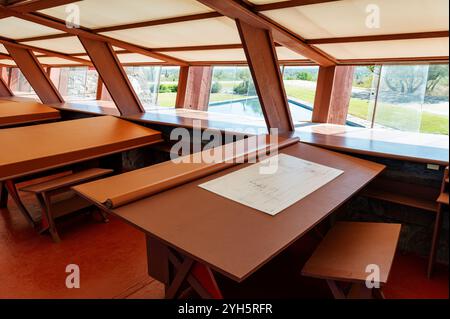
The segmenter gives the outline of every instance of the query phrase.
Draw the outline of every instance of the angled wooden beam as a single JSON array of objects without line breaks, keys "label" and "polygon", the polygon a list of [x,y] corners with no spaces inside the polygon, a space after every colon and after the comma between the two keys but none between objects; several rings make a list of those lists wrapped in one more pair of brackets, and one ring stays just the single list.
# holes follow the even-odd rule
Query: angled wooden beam
[{"label": "angled wooden beam", "polygon": [[288,102],[279,65],[271,32],[265,29],[255,27],[240,20],[236,21],[247,59],[253,78],[255,86],[268,128],[278,128],[280,132],[286,132],[293,131],[294,127],[291,116]]},{"label": "angled wooden beam", "polygon": [[46,104],[57,103],[63,103],[64,100],[39,62],[32,51],[9,44],[3,44],[19,68],[42,102]]},{"label": "angled wooden beam", "polygon": [[339,124],[344,125],[346,122],[349,104],[352,92],[352,85],[355,66],[332,66],[330,67],[320,67],[319,72],[312,120],[313,122]]},{"label": "angled wooden beam", "polygon": [[325,3],[330,2],[341,1],[339,0],[290,0],[288,1],[284,1],[266,4],[258,5],[254,5],[253,8],[256,11],[264,11],[281,9],[295,7],[308,5]]},{"label": "angled wooden beam", "polygon": [[80,36],[79,39],[92,61],[104,84],[108,90],[121,115],[126,115],[140,113],[144,112],[144,109],[130,82],[126,73],[119,61],[111,45],[111,44],[101,41],[97,41],[90,38],[85,38]]},{"label": "angled wooden beam", "polygon": [[356,42],[386,41],[395,40],[409,40],[414,39],[437,38],[443,38],[449,36],[449,31],[447,30],[445,31],[419,32],[415,33],[390,34],[380,35],[358,36],[347,37],[329,38],[318,39],[304,40],[309,44],[313,45],[322,44],[347,43]]},{"label": "angled wooden beam", "polygon": [[9,97],[13,96],[13,94],[12,92],[1,76],[1,72],[0,73],[0,97]]},{"label": "angled wooden beam", "polygon": [[32,22],[62,31],[69,34],[97,41],[107,42],[114,46],[147,56],[178,65],[187,65],[187,62],[159,53],[153,52],[143,47],[98,34],[84,28],[68,28],[64,21],[44,15],[40,13],[22,13],[0,5],[0,10],[9,14],[17,18]]},{"label": "angled wooden beam", "polygon": [[180,68],[177,93],[175,105],[176,108],[183,108],[185,104],[185,102],[187,86],[189,71],[189,67],[185,66]]},{"label": "angled wooden beam", "polygon": [[236,20],[238,19],[248,25],[261,29],[265,29],[271,31],[273,36],[273,40],[317,63],[320,65],[327,66],[335,65],[335,61],[304,42],[303,40],[265,18],[252,11],[241,3],[236,2],[232,0],[223,0],[219,1],[215,0],[196,0],[201,3],[224,15]]}]

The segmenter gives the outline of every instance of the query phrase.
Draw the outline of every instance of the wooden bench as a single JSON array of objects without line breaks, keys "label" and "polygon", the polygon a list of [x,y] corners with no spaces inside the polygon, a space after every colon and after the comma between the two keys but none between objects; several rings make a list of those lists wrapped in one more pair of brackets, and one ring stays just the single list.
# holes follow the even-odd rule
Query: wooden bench
[{"label": "wooden bench", "polygon": [[[339,222],[329,232],[302,270],[302,275],[326,280],[335,299],[384,298],[381,289],[387,282],[396,250],[401,228],[399,224]],[[367,287],[368,279],[373,286]]]},{"label": "wooden bench", "polygon": [[442,183],[440,194],[437,200],[437,207],[436,216],[433,234],[431,248],[428,265],[428,269],[427,273],[429,278],[431,278],[433,273],[439,244],[440,235],[442,224],[442,216],[445,206],[449,207],[449,167],[446,167]]},{"label": "wooden bench", "polygon": [[[56,178],[51,180],[21,188],[21,191],[35,194],[42,209],[42,215],[48,223],[48,229],[54,242],[60,242],[60,238],[57,231],[55,223],[55,219],[91,206],[93,204],[73,192],[70,188],[73,186],[94,180],[111,174],[114,170],[108,169],[92,168],[61,177]],[[107,221],[106,215],[100,211],[105,222]]]}]

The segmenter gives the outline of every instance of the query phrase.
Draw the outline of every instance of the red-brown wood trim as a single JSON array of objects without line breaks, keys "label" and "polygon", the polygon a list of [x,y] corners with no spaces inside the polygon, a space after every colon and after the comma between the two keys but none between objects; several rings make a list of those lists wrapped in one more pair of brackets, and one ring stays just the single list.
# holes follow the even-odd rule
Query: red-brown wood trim
[{"label": "red-brown wood trim", "polygon": [[63,103],[64,99],[58,91],[45,71],[35,56],[32,51],[9,44],[3,44],[19,68],[42,102],[46,104],[57,103]]},{"label": "red-brown wood trim", "polygon": [[294,127],[291,116],[287,96],[285,90],[273,40],[270,31],[252,26],[241,20],[236,20],[237,25],[247,59],[252,75],[255,86],[268,128],[278,128],[280,132],[286,132],[293,131]]},{"label": "red-brown wood trim", "polygon": [[20,2],[13,4],[7,6],[7,8],[20,12],[31,12],[48,9],[49,8],[65,5],[67,5],[71,3],[77,2],[80,0],[32,0],[30,1],[26,1]]},{"label": "red-brown wood trim", "polygon": [[104,42],[82,37],[80,35],[79,39],[89,56],[101,78],[117,107],[121,115],[126,115],[140,113],[144,112],[144,109],[131,84],[125,71],[119,61],[111,45],[111,44]]}]

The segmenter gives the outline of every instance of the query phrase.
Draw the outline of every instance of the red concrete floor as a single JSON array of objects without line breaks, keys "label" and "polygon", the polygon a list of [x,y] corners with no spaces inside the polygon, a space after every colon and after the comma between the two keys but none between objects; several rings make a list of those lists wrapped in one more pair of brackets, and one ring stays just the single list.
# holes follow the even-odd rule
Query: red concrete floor
[{"label": "red concrete floor", "polygon": [[[138,298],[147,299],[163,297],[163,286],[158,282],[148,277],[146,270],[145,240],[143,234],[112,216],[108,224],[99,223],[91,215],[79,214],[57,223],[62,241],[58,244],[54,244],[48,235],[38,235],[30,227],[11,201],[8,208],[0,211],[0,298]],[[389,284],[385,291],[387,298],[448,298],[448,268],[440,267],[432,281],[425,276],[426,260],[417,257],[400,255],[396,257]],[[301,278],[302,284],[285,288],[285,284],[275,280],[269,266],[260,270],[258,275],[248,281],[247,286],[251,286],[253,282],[278,285],[285,293],[275,294],[280,297],[330,297],[326,287],[320,280]],[[65,269],[68,264],[78,264],[81,272],[81,289],[67,289],[65,285],[66,275]],[[28,195],[24,197],[26,205],[37,215],[38,209],[33,197]],[[293,264],[290,258],[291,270],[299,275],[299,266]],[[293,257],[291,251],[286,257]],[[271,292],[277,291],[271,288]]]}]

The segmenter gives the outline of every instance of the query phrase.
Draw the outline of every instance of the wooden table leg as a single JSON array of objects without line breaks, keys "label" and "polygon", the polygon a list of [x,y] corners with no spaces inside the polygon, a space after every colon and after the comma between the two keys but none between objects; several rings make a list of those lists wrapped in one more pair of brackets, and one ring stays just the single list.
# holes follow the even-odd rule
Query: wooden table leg
[{"label": "wooden table leg", "polygon": [[430,256],[429,255],[428,269],[427,274],[429,279],[431,278],[434,268],[437,252],[439,246],[440,232],[442,220],[441,216],[442,210],[442,204],[439,204],[436,216],[434,231],[432,241]]},{"label": "wooden table leg", "polygon": [[16,204],[22,214],[30,224],[33,228],[37,228],[37,225],[33,218],[24,205],[21,200],[14,182],[11,180],[9,180],[5,182],[5,186],[11,197]]},{"label": "wooden table leg", "polygon": [[0,208],[7,208],[8,196],[8,191],[4,182],[0,182]]},{"label": "wooden table leg", "polygon": [[49,196],[46,194],[36,194],[36,196],[40,204],[42,211],[43,219],[43,228],[45,228],[45,225],[48,225],[47,229],[49,230],[51,236],[53,241],[56,243],[62,242],[57,231],[54,219],[52,215],[51,208],[51,204]]},{"label": "wooden table leg", "polygon": [[224,299],[212,272],[208,267],[190,258],[173,251],[168,247],[156,239],[147,235],[147,248],[149,275],[166,285],[166,299],[172,299],[180,297],[183,293],[182,289],[187,285],[202,298],[207,299]]}]

